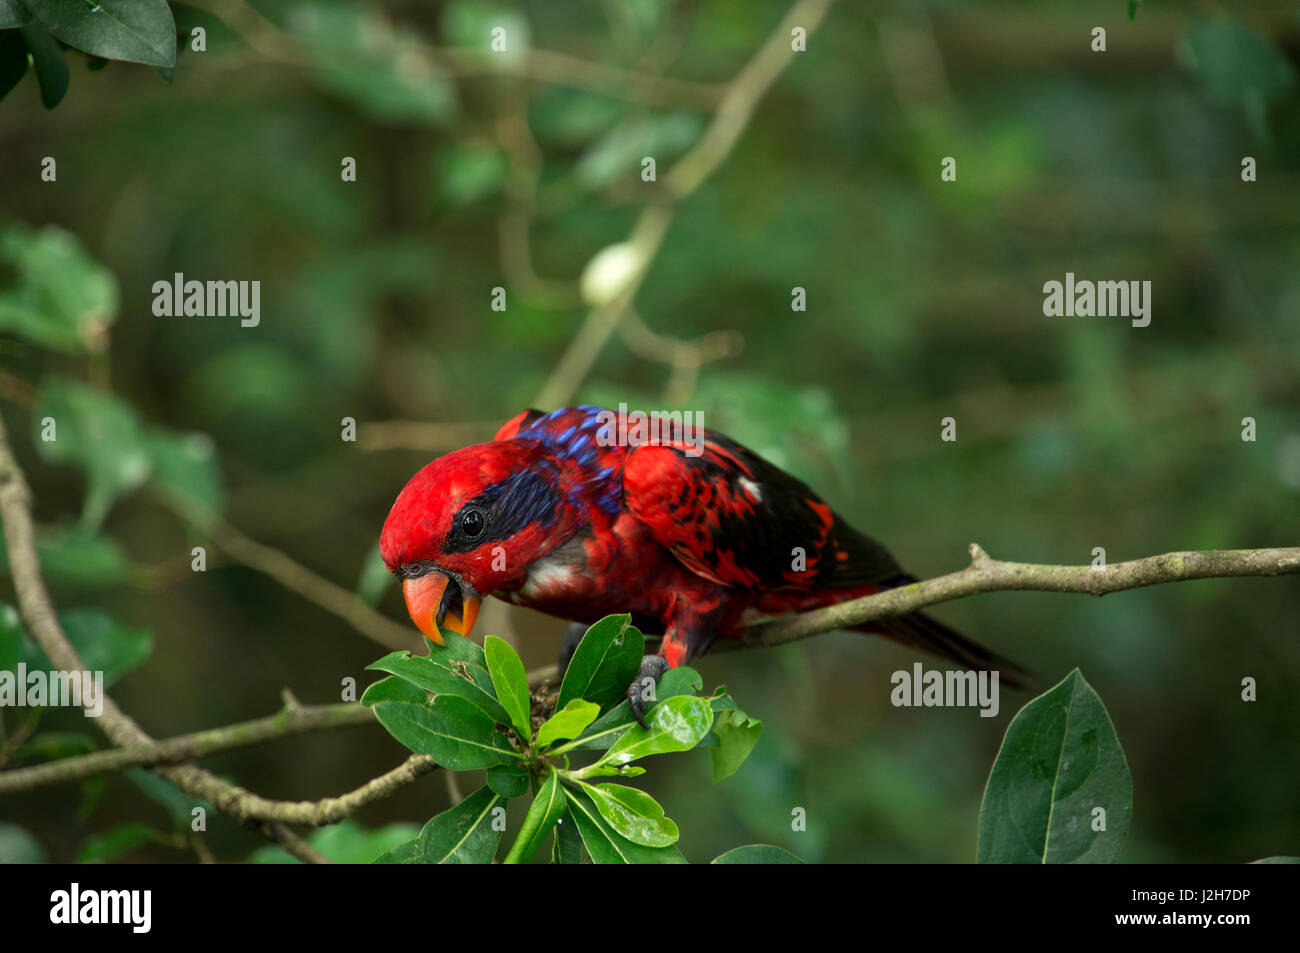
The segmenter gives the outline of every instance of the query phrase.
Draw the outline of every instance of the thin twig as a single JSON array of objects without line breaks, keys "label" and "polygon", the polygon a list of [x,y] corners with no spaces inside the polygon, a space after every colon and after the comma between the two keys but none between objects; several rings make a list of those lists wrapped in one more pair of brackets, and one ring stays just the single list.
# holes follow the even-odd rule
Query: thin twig
[{"label": "thin twig", "polygon": [[[613,97],[665,107],[712,110],[723,96],[723,87],[716,84],[671,78],[591,61],[565,53],[535,49],[519,49],[503,55],[485,47],[436,47],[421,41],[412,31],[403,35],[404,68],[416,73],[429,72],[461,77],[511,76],[547,84],[591,90]],[[321,61],[299,36],[281,31],[244,4],[231,3],[222,11],[226,19],[239,33],[249,52],[233,53],[203,63],[210,70],[243,69],[259,63],[273,63],[300,68],[318,67]]]},{"label": "thin twig", "polygon": [[283,824],[275,822],[268,822],[259,826],[265,836],[279,844],[286,852],[304,863],[317,864],[330,864],[334,862],[318,851],[297,834]]},{"label": "thin twig", "polygon": [[133,766],[151,766],[196,760],[219,753],[313,731],[350,725],[374,723],[371,711],[355,702],[329,705],[288,707],[271,716],[152,742],[64,758],[31,767],[0,772],[0,795],[50,784],[79,780],[87,777],[120,771]]},{"label": "thin twig", "polygon": [[750,121],[757,106],[794,55],[791,39],[793,27],[803,27],[809,36],[817,29],[834,0],[799,0],[752,58],[728,85],[702,138],[664,175],[662,196],[644,209],[627,242],[636,254],[636,265],[613,300],[594,306],[537,396],[533,406],[546,410],[566,404],[580,387],[610,337],[618,327],[659,250],[673,217],[673,207],[692,193],[724,162]]},{"label": "thin twig", "polygon": [[531,246],[531,231],[537,203],[537,189],[542,166],[542,153],[529,127],[528,114],[530,87],[522,82],[507,85],[503,92],[504,106],[495,126],[497,140],[511,161],[505,185],[505,200],[498,226],[501,266],[511,291],[522,296],[531,306],[549,309],[566,309],[580,305],[581,297],[577,280],[558,281],[540,277],[535,270]]},{"label": "thin twig", "polygon": [[182,499],[169,494],[160,494],[159,499],[181,518],[199,530],[210,533],[215,543],[234,559],[269,576],[299,595],[345,620],[359,632],[377,643],[391,649],[413,649],[419,647],[419,639],[413,629],[395,622],[369,606],[354,593],[309,570],[282,551],[252,539],[206,506],[189,498]]},{"label": "thin twig", "polygon": [[509,75],[549,84],[594,90],[618,98],[660,106],[691,108],[706,111],[714,109],[725,96],[724,87],[714,84],[683,80],[618,68],[553,51],[527,50],[511,56],[504,56],[485,49],[424,47],[434,62],[452,75],[462,76]]},{"label": "thin twig", "polygon": [[722,164],[748,125],[757,106],[793,57],[792,32],[795,27],[802,27],[810,38],[820,25],[834,0],[800,0],[772,32],[759,50],[727,87],[713,118],[702,138],[668,173],[666,181],[675,199],[679,200],[692,192]]},{"label": "thin twig", "polygon": [[439,767],[427,755],[411,755],[399,766],[345,794],[313,801],[278,801],[265,798],[241,787],[222,780],[191,765],[157,770],[187,792],[210,801],[214,806],[242,822],[271,820],[291,824],[319,826],[338,822],[365,805],[386,797]]},{"label": "thin twig", "polygon": [[585,378],[633,300],[666,234],[673,217],[672,206],[665,204],[652,204],[643,211],[627,243],[634,250],[637,263],[636,270],[628,276],[621,290],[612,300],[593,308],[557,363],[532,405],[541,409],[551,409],[567,403]]}]

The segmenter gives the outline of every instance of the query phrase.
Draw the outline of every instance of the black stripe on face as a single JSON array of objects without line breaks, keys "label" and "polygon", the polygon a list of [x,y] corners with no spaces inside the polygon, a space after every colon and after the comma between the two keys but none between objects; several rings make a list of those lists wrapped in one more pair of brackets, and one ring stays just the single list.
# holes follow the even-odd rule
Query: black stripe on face
[{"label": "black stripe on face", "polygon": [[[453,519],[451,528],[442,547],[442,553],[459,553],[472,551],[485,543],[498,542],[511,538],[535,522],[546,528],[554,522],[560,494],[542,473],[535,470],[523,470],[490,487],[464,504]],[[467,517],[472,510],[483,516],[483,529],[474,536],[466,531]],[[470,516],[468,524],[472,530],[474,518]]]}]

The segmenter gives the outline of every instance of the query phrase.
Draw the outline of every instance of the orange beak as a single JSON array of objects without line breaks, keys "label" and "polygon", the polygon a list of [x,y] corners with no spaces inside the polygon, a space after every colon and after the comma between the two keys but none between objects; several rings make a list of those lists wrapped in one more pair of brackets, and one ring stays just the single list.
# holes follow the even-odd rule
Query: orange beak
[{"label": "orange beak", "polygon": [[417,627],[426,637],[438,644],[444,644],[439,629],[443,626],[462,635],[468,635],[475,624],[481,601],[478,597],[470,595],[457,583],[449,600],[444,598],[452,581],[448,575],[437,571],[431,571],[423,575],[402,580],[403,593],[410,616]]}]

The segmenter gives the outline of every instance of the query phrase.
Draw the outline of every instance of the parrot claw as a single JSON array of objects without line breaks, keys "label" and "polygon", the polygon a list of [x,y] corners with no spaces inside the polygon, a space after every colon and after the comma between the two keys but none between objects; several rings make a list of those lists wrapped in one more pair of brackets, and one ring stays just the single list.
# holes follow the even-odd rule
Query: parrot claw
[{"label": "parrot claw", "polygon": [[637,723],[643,728],[649,728],[643,716],[648,704],[653,704],[656,699],[654,689],[659,679],[670,667],[667,659],[658,655],[644,655],[637,675],[627,690],[626,697]]}]

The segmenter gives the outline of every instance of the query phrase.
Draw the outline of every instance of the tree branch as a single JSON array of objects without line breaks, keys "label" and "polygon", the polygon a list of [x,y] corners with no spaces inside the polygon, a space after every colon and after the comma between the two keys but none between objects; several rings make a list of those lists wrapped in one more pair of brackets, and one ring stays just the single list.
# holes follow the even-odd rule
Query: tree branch
[{"label": "tree branch", "polygon": [[772,32],[759,50],[726,88],[713,119],[699,142],[668,173],[666,181],[675,199],[680,199],[693,191],[721,165],[747,127],[758,104],[780,75],[793,55],[792,29],[802,27],[809,38],[818,28],[834,0],[800,0]]},{"label": "tree branch", "polygon": [[[524,49],[507,56],[485,49],[470,47],[437,47],[420,42],[410,33],[410,53],[417,57],[411,70],[432,69],[457,77],[518,76],[534,82],[595,91],[609,96],[658,106],[707,110],[714,107],[722,93],[721,87],[710,83],[677,79],[625,69],[555,51]],[[242,69],[262,61],[304,68],[318,65],[302,37],[280,31],[247,4],[230,2],[222,12],[224,20],[237,30],[250,53],[243,55],[236,53],[212,60],[209,69]]]},{"label": "tree branch", "polygon": [[505,57],[487,50],[472,48],[426,47],[425,51],[435,64],[451,74],[461,77],[507,75],[552,85],[594,90],[614,97],[657,106],[710,110],[717,105],[724,92],[723,88],[714,84],[680,79],[618,68],[555,51],[531,49],[512,57]]},{"label": "tree branch", "polygon": [[[0,509],[20,614],[28,630],[55,666],[62,671],[84,671],[86,667],[61,628],[41,574],[31,513],[31,492],[10,448],[7,429],[0,417]],[[412,756],[401,766],[340,797],[313,802],[278,802],[265,799],[191,764],[150,769],[185,792],[205,799],[242,821],[267,820],[289,823],[325,824],[335,822],[357,808],[389,794],[436,767],[427,756]],[[113,742],[125,748],[151,745],[155,741],[105,693],[101,698],[102,710],[95,724]],[[264,832],[274,837],[277,831],[268,827]]]},{"label": "tree branch", "polygon": [[439,766],[427,755],[411,755],[401,765],[345,794],[316,801],[278,801],[265,798],[241,787],[222,780],[192,765],[157,770],[188,792],[211,802],[214,806],[243,823],[255,821],[275,821],[280,823],[319,826],[338,822],[365,805],[384,798],[434,770]]},{"label": "tree branch", "polygon": [[283,824],[276,822],[269,822],[261,825],[262,833],[270,839],[276,842],[288,853],[304,863],[315,864],[330,864],[334,862],[312,847],[309,843]]},{"label": "tree branch", "polygon": [[30,767],[0,772],[0,795],[56,783],[80,780],[90,776],[115,772],[134,766],[146,767],[184,762],[277,739],[323,729],[375,722],[369,709],[354,702],[315,706],[289,705],[274,715],[218,728],[205,730],[158,741],[65,758]]},{"label": "tree branch", "polygon": [[[134,764],[146,765],[180,789],[207,800],[244,823],[261,822],[261,830],[299,858],[317,863],[325,859],[282,824],[332,824],[363,806],[388,795],[438,767],[428,756],[412,755],[402,765],[341,796],[314,801],[272,801],[189,764],[163,767],[161,762],[199,756],[318,728],[365,722],[370,712],[353,704],[306,708],[287,697],[285,710],[268,718],[156,742],[107,695],[97,726],[121,748],[0,775],[0,793],[116,770]],[[1028,564],[994,560],[972,542],[970,566],[961,571],[781,620],[757,624],[742,638],[718,642],[715,651],[783,644],[835,629],[902,614],[982,592],[1022,590],[1082,593],[1096,595],[1191,579],[1300,574],[1300,547],[1171,553],[1098,567]],[[9,446],[6,428],[0,419],[0,508],[21,615],[31,634],[57,667],[71,672],[86,668],[60,628],[41,575],[30,511],[31,494]],[[532,685],[553,677],[553,666],[529,673]]]},{"label": "tree branch", "polygon": [[159,499],[178,516],[197,530],[210,534],[215,544],[236,560],[272,578],[297,594],[345,620],[364,636],[390,649],[411,649],[421,644],[413,630],[388,618],[365,603],[352,592],[315,573],[281,551],[251,538],[198,501],[159,493]]},{"label": "tree branch", "polygon": [[884,618],[907,614],[933,605],[980,593],[1015,590],[1103,595],[1110,593],[1193,579],[1300,574],[1300,547],[1247,550],[1226,550],[1175,552],[1097,567],[1051,565],[1008,562],[993,559],[976,543],[970,544],[971,566],[959,571],[780,620],[757,623],[739,639],[719,640],[710,649],[715,652],[757,647],[769,647]]},{"label": "tree branch", "polygon": [[664,175],[665,196],[644,209],[627,242],[636,254],[636,262],[618,293],[610,300],[592,308],[532,405],[546,411],[567,403],[579,387],[635,299],[636,293],[659,249],[671,223],[675,205],[693,192],[724,162],[745,129],[763,96],[768,92],[793,55],[792,28],[800,25],[810,36],[820,24],[834,0],[799,0],[742,70],[729,83],[710,122],[700,140]]}]

